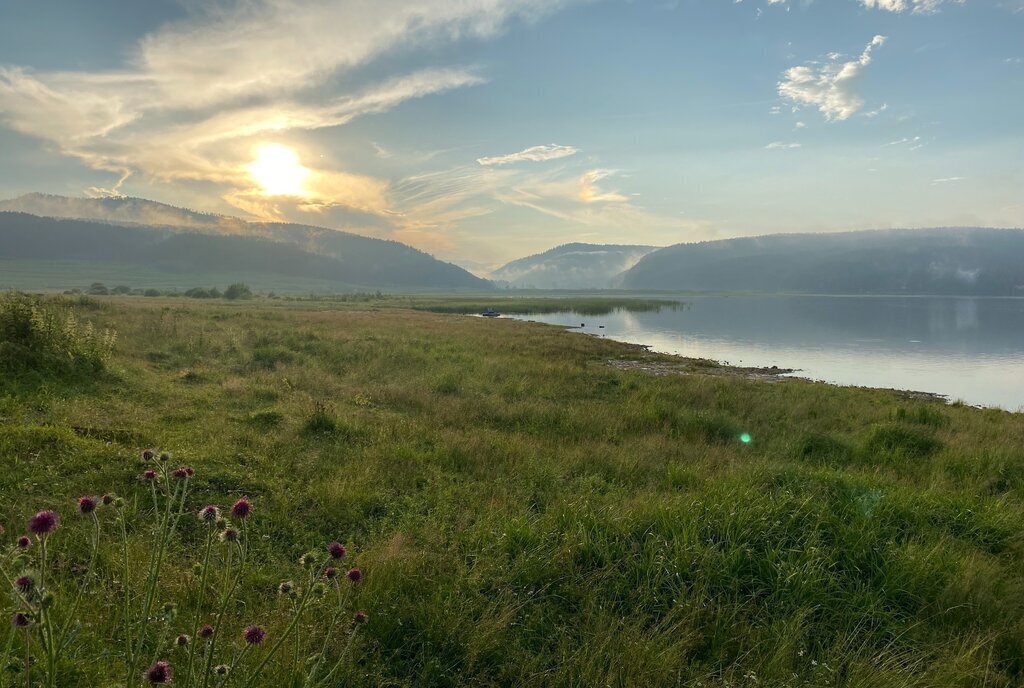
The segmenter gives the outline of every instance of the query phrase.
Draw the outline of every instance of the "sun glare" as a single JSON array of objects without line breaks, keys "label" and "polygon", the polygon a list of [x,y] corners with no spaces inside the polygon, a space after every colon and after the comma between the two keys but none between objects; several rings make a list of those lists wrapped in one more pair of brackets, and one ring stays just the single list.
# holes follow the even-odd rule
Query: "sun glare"
[{"label": "sun glare", "polygon": [[252,178],[261,188],[263,195],[274,196],[282,195],[293,196],[304,195],[303,183],[311,172],[299,162],[298,156],[292,148],[279,144],[263,144],[256,150],[256,158],[247,168]]}]

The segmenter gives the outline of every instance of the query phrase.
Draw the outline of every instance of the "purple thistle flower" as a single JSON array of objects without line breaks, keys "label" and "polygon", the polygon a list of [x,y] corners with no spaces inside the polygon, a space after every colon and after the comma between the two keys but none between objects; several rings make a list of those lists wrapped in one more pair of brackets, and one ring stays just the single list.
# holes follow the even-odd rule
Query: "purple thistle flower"
[{"label": "purple thistle flower", "polygon": [[43,537],[53,532],[58,526],[58,515],[54,512],[49,510],[45,510],[39,512],[29,520],[28,525],[30,531],[40,537]]},{"label": "purple thistle flower", "polygon": [[178,479],[183,480],[191,475],[189,467],[182,466],[174,470],[172,473],[173,476]]},{"label": "purple thistle flower", "polygon": [[27,535],[19,536],[16,542],[18,547],[21,549],[27,549],[31,544],[31,539]]},{"label": "purple thistle flower", "polygon": [[35,582],[32,576],[28,575],[22,575],[15,580],[14,585],[19,592],[26,595],[31,592],[35,585]]},{"label": "purple thistle flower", "polygon": [[16,628],[25,628],[30,625],[31,621],[27,614],[22,612],[18,612],[13,615],[12,620],[12,625]]},{"label": "purple thistle flower", "polygon": [[176,639],[175,642],[178,647],[187,647],[190,642],[190,637],[186,634],[179,634]]},{"label": "purple thistle flower", "polygon": [[195,472],[194,468],[190,466],[186,466],[185,468],[187,476],[190,477],[194,476]]},{"label": "purple thistle flower", "polygon": [[238,541],[239,534],[238,530],[233,527],[229,526],[220,533],[220,537],[221,541],[230,543]]},{"label": "purple thistle flower", "polygon": [[232,507],[231,512],[234,517],[240,520],[243,520],[249,517],[252,511],[252,504],[245,498],[241,498],[236,501]]},{"label": "purple thistle flower", "polygon": [[328,546],[328,552],[333,559],[339,560],[343,559],[346,555],[347,550],[342,544],[336,541],[332,541]]},{"label": "purple thistle flower", "polygon": [[256,625],[249,625],[243,632],[243,637],[246,643],[253,646],[261,644],[264,640],[266,636],[266,631],[262,628]]},{"label": "purple thistle flower", "polygon": [[79,498],[77,509],[79,514],[86,515],[93,513],[97,507],[97,501],[95,497],[89,496],[83,496]]},{"label": "purple thistle flower", "polygon": [[171,683],[173,672],[171,665],[167,662],[162,660],[156,662],[153,666],[148,669],[145,675],[147,682],[153,685]]},{"label": "purple thistle flower", "polygon": [[347,577],[352,583],[357,584],[361,582],[363,578],[363,574],[359,568],[353,568],[347,572]]},{"label": "purple thistle flower", "polygon": [[214,634],[214,629],[212,625],[208,624],[204,624],[199,630],[197,636],[203,639],[207,639],[211,638]]},{"label": "purple thistle flower", "polygon": [[337,576],[337,570],[333,567],[328,566],[324,570],[323,574],[326,579],[331,580],[335,579]]},{"label": "purple thistle flower", "polygon": [[363,624],[367,622],[368,618],[367,614],[362,610],[356,612],[354,619],[355,623],[359,624]]},{"label": "purple thistle flower", "polygon": [[198,516],[199,520],[209,525],[214,525],[220,517],[219,509],[213,505],[208,505],[199,511]]},{"label": "purple thistle flower", "polygon": [[157,476],[156,470],[148,469],[142,473],[142,477],[143,481],[148,482],[152,482],[156,480]]},{"label": "purple thistle flower", "polygon": [[142,457],[145,461],[149,461],[153,459],[155,455],[155,451],[151,449],[147,449],[142,452]]}]

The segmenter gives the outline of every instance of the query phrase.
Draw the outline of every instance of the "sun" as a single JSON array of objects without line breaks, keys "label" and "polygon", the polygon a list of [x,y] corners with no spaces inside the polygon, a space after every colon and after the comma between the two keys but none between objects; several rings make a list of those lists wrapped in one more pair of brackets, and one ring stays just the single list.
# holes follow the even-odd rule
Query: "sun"
[{"label": "sun", "polygon": [[261,187],[262,194],[269,196],[300,196],[306,194],[303,185],[311,171],[301,165],[297,154],[292,148],[279,144],[266,143],[259,146],[256,152],[255,160],[246,167],[253,180]]}]

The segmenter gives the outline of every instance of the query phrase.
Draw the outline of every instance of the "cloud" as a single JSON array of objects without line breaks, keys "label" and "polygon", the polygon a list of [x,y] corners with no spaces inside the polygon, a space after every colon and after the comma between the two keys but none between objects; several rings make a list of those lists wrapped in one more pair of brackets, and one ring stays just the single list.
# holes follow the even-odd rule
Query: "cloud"
[{"label": "cloud", "polygon": [[797,149],[802,147],[802,143],[790,142],[775,141],[768,144],[764,147],[769,150],[776,149]]},{"label": "cloud", "polygon": [[[354,90],[351,75],[389,53],[471,38],[482,39],[497,35],[513,18],[532,20],[577,0],[471,0],[441,3],[423,0],[236,0],[228,2],[186,4],[192,14],[141,38],[123,67],[106,71],[34,71],[14,66],[0,66],[0,122],[14,130],[47,141],[63,154],[117,176],[113,187],[96,192],[116,192],[131,174],[158,181],[193,180],[223,186],[223,197],[243,210],[277,216],[267,200],[255,199],[253,184],[245,170],[257,142],[276,141],[300,148],[302,132],[343,125],[356,118],[389,110],[406,101],[484,83],[477,69],[458,66],[427,68],[405,74],[392,74]],[[302,199],[301,210],[346,205],[365,212],[388,212],[386,183],[347,171],[314,168],[304,159],[311,172],[309,187],[318,196]],[[287,199],[273,199],[275,204],[287,205]]]},{"label": "cloud", "polygon": [[856,113],[864,104],[863,98],[855,91],[864,70],[872,61],[872,53],[874,49],[883,45],[887,39],[877,34],[866,47],[858,58],[842,63],[838,55],[832,54],[825,63],[811,63],[790,68],[778,84],[778,94],[798,106],[816,106],[828,121],[843,121]]},{"label": "cloud", "polygon": [[[939,8],[948,0],[859,0],[864,7],[871,9],[879,9],[897,13],[902,13],[908,11],[918,14],[929,14],[939,11]],[[949,0],[949,2],[956,4],[963,4],[966,0]]]},{"label": "cloud", "polygon": [[894,140],[883,144],[885,146],[897,146],[910,143],[912,144],[917,143],[921,141],[921,136],[915,136],[913,137],[906,137]]},{"label": "cloud", "polygon": [[526,161],[539,162],[558,159],[572,156],[579,152],[575,147],[556,144],[547,144],[530,147],[515,153],[491,157],[478,158],[476,163],[485,166],[503,165]]},{"label": "cloud", "polygon": [[579,179],[579,189],[578,198],[585,203],[623,203],[628,202],[629,198],[617,191],[602,191],[597,183],[616,174],[616,170],[600,169],[593,169],[583,173]]},{"label": "cloud", "polygon": [[962,181],[969,178],[962,176],[954,176],[945,178],[934,179],[930,182],[934,185]]}]

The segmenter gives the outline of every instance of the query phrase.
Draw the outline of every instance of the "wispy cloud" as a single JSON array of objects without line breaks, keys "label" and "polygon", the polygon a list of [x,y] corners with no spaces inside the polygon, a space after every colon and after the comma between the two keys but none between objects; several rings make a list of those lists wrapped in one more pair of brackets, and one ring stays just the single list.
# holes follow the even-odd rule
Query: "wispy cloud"
[{"label": "wispy cloud", "polygon": [[910,11],[910,12],[920,14],[930,14],[938,11],[942,5],[948,1],[952,4],[963,4],[966,0],[859,0],[864,7],[871,9],[875,8],[892,12],[899,13]]},{"label": "wispy cloud", "polygon": [[540,162],[564,158],[575,155],[579,152],[575,147],[555,144],[533,146],[512,154],[478,158],[477,163],[484,166],[498,166],[527,161],[534,162]]},{"label": "wispy cloud", "polygon": [[828,56],[828,62],[816,62],[790,68],[778,84],[778,94],[798,106],[815,106],[830,121],[841,121],[847,119],[863,107],[864,101],[857,91],[857,86],[866,67],[871,64],[873,50],[885,44],[885,36],[876,35],[856,59],[842,62],[840,56],[834,53]]},{"label": "wispy cloud", "polygon": [[769,150],[778,149],[797,149],[802,147],[802,143],[792,142],[775,141],[766,145],[765,148]]},{"label": "wispy cloud", "polygon": [[962,176],[955,176],[951,177],[934,179],[930,182],[934,185],[962,181],[968,179],[968,177]]},{"label": "wispy cloud", "polygon": [[629,201],[628,197],[617,191],[601,190],[599,182],[615,175],[618,171],[606,169],[592,169],[583,173],[579,179],[579,189],[578,198],[585,203],[624,203]]},{"label": "wispy cloud", "polygon": [[261,199],[245,169],[257,142],[280,139],[299,148],[301,132],[343,125],[358,117],[386,111],[406,101],[479,84],[485,80],[474,67],[440,67],[393,75],[353,91],[342,77],[393,51],[496,35],[514,18],[534,19],[576,0],[474,0],[470,2],[440,3],[423,0],[238,0],[224,3],[187,3],[192,14],[140,39],[123,69],[97,72],[34,71],[12,66],[0,67],[0,121],[16,131],[48,141],[61,152],[114,175],[112,188],[95,190],[115,193],[131,174],[158,180],[197,180],[221,186],[224,199],[247,212],[276,218],[278,205],[316,211],[335,204],[384,215],[389,209],[387,183],[348,170],[310,168],[309,195],[300,199]]},{"label": "wispy cloud", "polygon": [[893,146],[899,146],[907,144],[915,144],[921,141],[921,136],[915,136],[913,137],[906,137],[887,142],[882,145],[886,147]]}]

